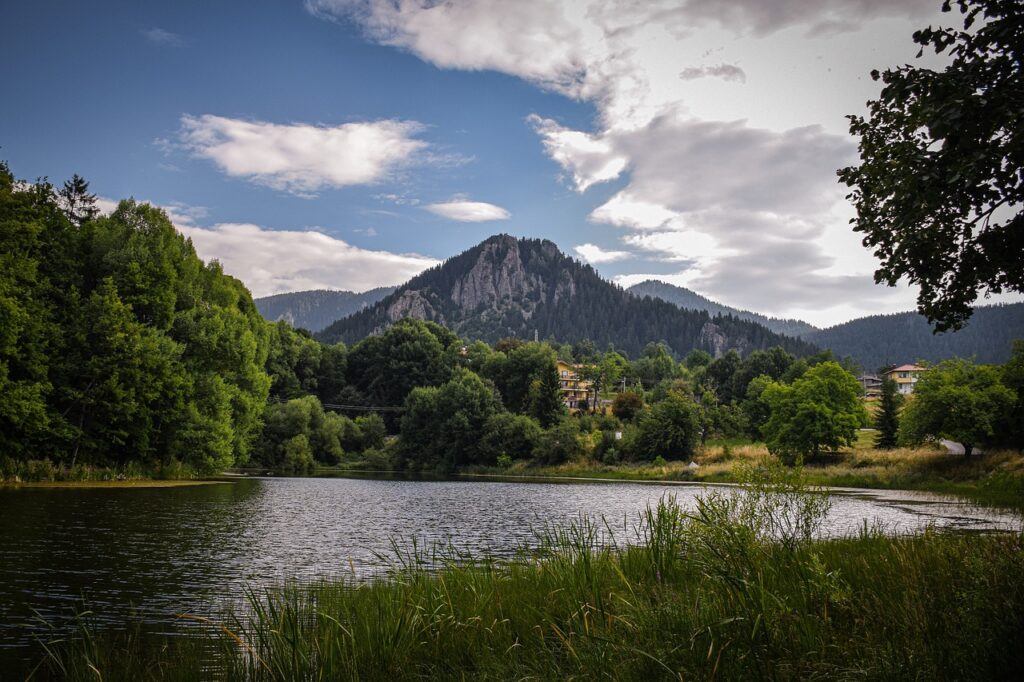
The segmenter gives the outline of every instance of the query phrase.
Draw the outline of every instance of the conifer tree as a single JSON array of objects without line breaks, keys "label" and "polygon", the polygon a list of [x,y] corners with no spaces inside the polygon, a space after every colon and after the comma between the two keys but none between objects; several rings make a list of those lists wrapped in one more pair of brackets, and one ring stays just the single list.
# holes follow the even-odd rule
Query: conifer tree
[{"label": "conifer tree", "polygon": [[890,378],[886,377],[882,384],[882,395],[875,424],[878,431],[875,443],[876,449],[891,449],[897,447],[899,420],[898,411],[903,401],[901,396],[897,391],[897,384]]}]

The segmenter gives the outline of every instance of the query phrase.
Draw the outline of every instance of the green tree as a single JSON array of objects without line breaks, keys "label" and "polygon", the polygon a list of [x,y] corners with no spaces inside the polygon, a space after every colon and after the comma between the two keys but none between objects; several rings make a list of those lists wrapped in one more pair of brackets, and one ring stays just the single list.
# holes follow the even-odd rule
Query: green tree
[{"label": "green tree", "polygon": [[548,427],[555,423],[565,412],[560,386],[560,382],[555,362],[549,361],[546,367],[540,371],[540,376],[534,379],[531,385],[529,401],[529,413],[544,427]]},{"label": "green tree", "polygon": [[58,194],[62,208],[70,220],[79,226],[97,216],[99,211],[96,205],[96,196],[88,191],[89,183],[75,173],[72,178],[64,183]]},{"label": "green tree", "polygon": [[353,346],[348,355],[346,376],[349,384],[358,389],[373,406],[400,406],[414,387],[441,385],[453,375],[446,359],[446,343],[452,339],[451,333],[435,324],[406,318],[399,321],[380,336],[370,336]]},{"label": "green tree", "polygon": [[451,471],[468,464],[480,463],[484,457],[480,437],[488,419],[500,410],[501,404],[493,386],[471,372],[461,368],[456,370],[451,380],[438,387],[420,387],[412,390],[406,400],[400,428],[398,453],[400,464],[415,468]]},{"label": "green tree", "polygon": [[358,416],[355,420],[355,424],[359,431],[360,437],[360,445],[363,450],[370,449],[378,449],[384,446],[386,432],[385,421],[379,414],[375,413]]},{"label": "green tree", "polygon": [[1020,450],[1024,450],[1024,340],[1015,340],[1013,344],[1013,353],[1010,359],[1002,368],[1002,381],[1005,386],[1015,393],[1015,399],[1013,407],[1003,425],[1001,441]]},{"label": "green tree", "polygon": [[850,132],[860,137],[861,165],[840,169],[839,178],[853,190],[849,196],[858,211],[853,226],[882,263],[874,279],[894,286],[905,277],[919,286],[918,309],[940,329],[959,328],[970,315],[979,292],[1024,291],[1024,217],[1019,209],[1024,202],[1024,128],[1019,124],[1024,98],[1024,27],[1019,0],[946,0],[941,7],[947,13],[955,3],[963,16],[964,30],[930,27],[914,32],[914,42],[939,54],[949,54],[949,62],[942,71],[908,65],[871,75],[885,84],[878,99],[868,103],[868,117],[850,116]]},{"label": "green tree", "polygon": [[550,382],[550,372],[555,371],[554,379],[557,385],[556,354],[548,344],[530,342],[509,346],[507,352],[496,352],[484,360],[481,375],[493,382],[500,392],[503,404],[508,410],[519,413],[526,413],[531,410],[534,382]]},{"label": "green tree", "polygon": [[773,383],[772,378],[766,375],[761,375],[748,382],[746,396],[740,406],[744,415],[748,435],[754,438],[763,438],[763,428],[770,418],[771,409],[764,395],[766,388]]},{"label": "green tree", "polygon": [[529,459],[542,434],[542,430],[536,420],[528,416],[505,412],[500,412],[491,416],[486,422],[481,439],[482,464],[492,465],[496,463],[500,455],[505,454],[514,459]]},{"label": "green tree", "polygon": [[792,464],[802,457],[819,455],[822,451],[834,451],[843,446],[853,446],[857,429],[867,423],[868,416],[860,398],[861,387],[854,377],[836,362],[823,362],[807,370],[805,374],[790,385],[772,383],[764,389],[763,396],[770,408],[770,418],[762,428],[769,451],[788,464]]},{"label": "green tree", "polygon": [[692,399],[677,392],[671,392],[667,398],[653,405],[640,415],[635,444],[636,453],[640,458],[652,460],[660,456],[667,460],[691,460],[701,433],[701,421],[700,408]]},{"label": "green tree", "polygon": [[49,378],[52,348],[60,339],[60,331],[52,322],[52,313],[42,294],[49,286],[40,268],[45,255],[44,233],[46,222],[60,222],[65,220],[58,211],[48,211],[45,202],[41,206],[36,192],[17,191],[13,175],[5,164],[0,163],[0,396],[0,452],[16,457],[32,455],[33,446],[45,441],[52,423],[48,401],[53,387]]},{"label": "green tree", "polygon": [[624,421],[632,421],[642,410],[644,406],[644,402],[641,395],[633,391],[627,391],[618,394],[615,398],[612,405],[612,412],[614,416]]},{"label": "green tree", "polygon": [[581,458],[585,452],[579,437],[579,424],[577,419],[570,417],[563,417],[560,421],[542,433],[536,443],[533,453],[534,459],[540,464],[554,465]]},{"label": "green tree", "polygon": [[898,445],[899,420],[899,410],[903,402],[903,396],[898,393],[896,382],[886,376],[882,383],[882,392],[874,427],[878,430],[874,446],[878,449],[892,449]]},{"label": "green tree", "polygon": [[949,360],[927,370],[915,385],[913,398],[904,410],[899,437],[901,443],[912,444],[931,439],[946,439],[961,443],[967,456],[971,455],[975,447],[992,443],[997,439],[996,428],[1012,410],[1015,400],[1015,394],[1002,384],[1000,374],[994,367],[976,364],[966,360]]}]

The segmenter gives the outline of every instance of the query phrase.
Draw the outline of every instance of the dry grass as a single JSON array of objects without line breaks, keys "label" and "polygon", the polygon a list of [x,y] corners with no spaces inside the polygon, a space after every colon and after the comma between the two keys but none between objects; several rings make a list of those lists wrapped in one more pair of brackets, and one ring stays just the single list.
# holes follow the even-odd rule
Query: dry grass
[{"label": "dry grass", "polygon": [[[1013,451],[996,451],[967,457],[949,454],[939,446],[877,450],[873,448],[875,431],[861,431],[853,448],[820,456],[805,463],[804,472],[814,484],[836,487],[927,490],[962,495],[979,502],[1000,506],[1024,508],[1024,454]],[[735,481],[743,464],[756,464],[772,457],[763,443],[746,444],[711,444],[700,450],[694,458],[696,468],[687,462],[671,461],[661,466],[650,463],[626,462],[616,465],[606,465],[589,459],[545,467],[531,467],[524,463],[518,463],[505,473],[514,476],[656,481],[685,481],[715,483]]]}]

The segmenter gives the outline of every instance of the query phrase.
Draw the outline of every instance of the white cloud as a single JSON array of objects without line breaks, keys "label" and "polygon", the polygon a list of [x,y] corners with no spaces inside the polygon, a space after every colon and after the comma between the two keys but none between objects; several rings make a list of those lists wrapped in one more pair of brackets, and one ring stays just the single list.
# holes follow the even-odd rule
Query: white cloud
[{"label": "white cloud", "polygon": [[482,222],[508,219],[512,216],[506,209],[493,204],[457,198],[447,202],[430,204],[423,207],[438,216],[461,222]]},{"label": "white cloud", "polygon": [[640,199],[635,198],[629,191],[620,191],[605,203],[591,212],[589,218],[592,222],[605,223],[637,229],[652,230],[665,227],[671,219],[678,217],[678,213],[658,203],[653,203]]},{"label": "white cloud", "polygon": [[[398,285],[441,261],[417,254],[399,254],[386,251],[364,249],[318,231],[277,230],[247,223],[220,223],[207,227],[195,224],[208,214],[204,208],[177,203],[162,207],[181,234],[191,239],[198,255],[205,261],[218,260],[225,272],[241,280],[255,297],[314,289],[337,289],[363,291],[377,287]],[[104,215],[116,209],[119,202],[101,196],[96,203]]]},{"label": "white cloud", "polygon": [[632,257],[631,253],[625,251],[605,250],[598,246],[590,243],[586,243],[576,246],[574,249],[575,253],[582,259],[587,262],[593,264],[597,264],[613,262],[622,260]]},{"label": "white cloud", "polygon": [[179,137],[182,146],[196,156],[210,160],[229,176],[243,178],[258,184],[304,196],[311,196],[321,189],[373,184],[386,178],[397,169],[413,161],[416,155],[428,147],[428,143],[412,137],[425,129],[423,125],[413,121],[386,120],[343,124],[334,127],[305,124],[278,124],[206,115],[196,117],[186,115],[181,118],[182,126]]},{"label": "white cloud", "polygon": [[582,192],[594,184],[605,182],[619,177],[626,168],[628,161],[626,156],[616,153],[609,141],[587,133],[566,129],[553,120],[541,118],[532,114],[528,120],[541,137],[546,151],[549,156],[572,174],[573,183],[577,190]]},{"label": "white cloud", "polygon": [[185,41],[182,36],[158,27],[151,28],[139,31],[146,39],[155,44],[163,46],[174,47],[181,47],[185,45]]}]

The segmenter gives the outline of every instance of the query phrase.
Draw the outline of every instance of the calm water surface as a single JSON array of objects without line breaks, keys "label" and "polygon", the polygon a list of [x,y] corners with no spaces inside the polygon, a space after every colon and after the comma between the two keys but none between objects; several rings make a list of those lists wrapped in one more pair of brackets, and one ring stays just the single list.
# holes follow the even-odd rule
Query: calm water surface
[{"label": "calm water surface", "polygon": [[[204,486],[155,489],[0,489],[0,648],[24,646],[30,639],[38,617],[59,625],[84,604],[100,622],[116,626],[133,616],[154,623],[169,623],[175,613],[213,614],[226,603],[239,602],[246,586],[260,588],[286,580],[346,574],[366,577],[384,569],[379,554],[389,554],[391,538],[449,542],[460,548],[506,555],[533,539],[532,529],[548,523],[567,523],[581,514],[607,519],[614,528],[630,527],[638,512],[665,494],[674,494],[682,505],[690,505],[704,487],[617,483],[538,483],[483,481],[426,481],[331,478],[327,479],[259,479]],[[1021,520],[1010,513],[976,508],[952,498],[918,493],[862,491],[835,496],[827,530],[831,534],[855,533],[866,522],[880,523],[893,532],[913,532],[931,524],[968,530],[1019,529]]]}]

